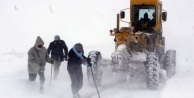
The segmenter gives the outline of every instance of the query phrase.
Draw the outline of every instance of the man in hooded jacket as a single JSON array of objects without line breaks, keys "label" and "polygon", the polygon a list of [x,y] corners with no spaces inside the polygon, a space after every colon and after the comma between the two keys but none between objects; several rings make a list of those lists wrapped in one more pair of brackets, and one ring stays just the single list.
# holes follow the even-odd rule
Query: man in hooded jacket
[{"label": "man in hooded jacket", "polygon": [[36,78],[38,72],[40,78],[40,82],[43,84],[45,79],[44,74],[46,62],[51,63],[55,62],[48,56],[46,48],[42,45],[44,45],[43,39],[42,41],[41,37],[38,36],[36,40],[35,45],[31,48],[30,49],[28,52],[28,67],[29,79],[30,81],[34,81]]},{"label": "man in hooded jacket", "polygon": [[83,48],[82,44],[78,43],[77,44],[76,43],[70,51],[69,50],[68,56],[69,56],[67,69],[71,79],[71,84],[72,82],[71,86],[73,95],[73,98],[80,98],[79,91],[82,88],[83,84],[83,76],[82,69],[81,65],[83,64],[87,66],[92,66],[90,62],[91,61],[90,59],[85,57],[84,54]]}]

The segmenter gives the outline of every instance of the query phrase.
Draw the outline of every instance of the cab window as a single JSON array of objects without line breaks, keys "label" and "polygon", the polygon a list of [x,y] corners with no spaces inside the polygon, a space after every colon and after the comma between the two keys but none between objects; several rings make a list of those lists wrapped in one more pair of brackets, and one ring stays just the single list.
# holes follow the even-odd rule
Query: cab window
[{"label": "cab window", "polygon": [[156,14],[155,16],[156,10],[156,9],[154,5],[134,5],[132,8],[132,26],[136,28],[134,29],[138,31],[150,32],[152,32],[148,30],[152,29],[154,26],[155,28],[156,22],[156,18],[155,20]]}]

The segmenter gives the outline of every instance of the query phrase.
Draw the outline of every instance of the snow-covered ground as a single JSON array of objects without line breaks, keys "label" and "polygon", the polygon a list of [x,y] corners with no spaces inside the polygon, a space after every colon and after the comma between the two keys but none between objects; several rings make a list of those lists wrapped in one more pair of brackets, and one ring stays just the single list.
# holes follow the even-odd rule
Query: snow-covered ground
[{"label": "snow-covered ground", "polygon": [[[45,47],[48,47],[49,43],[53,40],[55,35],[59,35],[65,40],[69,50],[75,43],[80,42],[84,45],[85,53],[86,57],[89,51],[96,50],[101,51],[103,58],[110,58],[111,54],[114,50],[114,46],[113,37],[109,36],[109,30],[116,27],[116,14],[122,9],[129,7],[129,0],[61,0],[0,0],[0,60],[0,98],[72,98],[71,89],[71,82],[66,69],[67,62],[62,63],[58,80],[50,82],[51,66],[47,62],[45,74],[46,81],[45,82],[45,94],[39,94],[39,78],[34,82],[28,81],[27,64],[27,52],[34,44],[38,35],[45,41]],[[140,81],[131,81],[131,84],[127,85],[125,80],[118,79],[109,74],[108,79],[104,75],[103,80],[103,85],[99,89],[102,98],[194,98],[194,57],[193,59],[194,51],[194,25],[192,20],[194,16],[194,6],[193,8],[194,0],[183,1],[185,0],[163,0],[163,9],[167,10],[168,14],[168,20],[163,25],[163,31],[166,38],[166,49],[175,49],[177,52],[177,73],[175,76],[168,80],[166,84],[161,84],[159,90],[151,91],[146,89],[145,83]],[[97,98],[96,89],[88,84],[86,74],[86,67],[83,65],[84,81],[84,85],[80,92],[84,98]]]}]

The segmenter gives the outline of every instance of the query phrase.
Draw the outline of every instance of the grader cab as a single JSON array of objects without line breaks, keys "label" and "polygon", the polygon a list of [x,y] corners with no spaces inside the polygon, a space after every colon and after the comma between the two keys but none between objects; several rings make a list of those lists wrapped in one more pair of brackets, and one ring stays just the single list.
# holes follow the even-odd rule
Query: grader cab
[{"label": "grader cab", "polygon": [[[162,2],[159,0],[130,0],[130,8],[126,8],[120,11],[120,14],[117,14],[117,21],[116,28],[110,31],[110,35],[116,37],[114,38],[115,44],[115,50],[111,56],[111,62],[107,63],[109,61],[102,59],[100,51],[93,51],[89,53],[89,56],[92,60],[93,68],[95,71],[95,79],[100,86],[102,82],[102,75],[103,71],[101,67],[104,66],[109,65],[113,73],[118,74],[122,74],[126,75],[127,81],[134,78],[140,78],[145,81],[146,81],[148,89],[156,89],[159,87],[159,83],[162,79],[161,80],[162,75],[161,70],[166,70],[166,77],[171,78],[176,72],[176,50],[167,50],[165,54],[165,37],[163,37],[162,23],[167,20],[167,12],[162,9]],[[126,14],[125,11],[129,9],[129,17],[126,18],[130,18],[130,22],[125,21]],[[124,22],[130,25],[124,27],[120,27],[120,22]],[[91,73],[88,69],[88,80],[91,80]]]},{"label": "grader cab", "polygon": [[[124,10],[125,10],[129,9],[129,8],[127,8],[123,10],[121,10],[120,14],[117,14],[117,26],[115,29],[111,30],[110,29],[111,36],[115,36],[116,48],[116,50],[118,46],[122,44],[126,44],[129,46],[134,45],[134,42],[132,41],[138,42],[135,44],[139,45],[137,44],[141,45],[140,50],[144,50],[142,48],[146,49],[147,50],[153,51],[154,48],[164,46],[165,44],[165,40],[163,36],[162,35],[162,22],[165,22],[167,19],[167,13],[166,11],[162,9],[162,2],[158,0],[131,0],[130,5],[130,13],[130,17],[129,17],[131,22],[127,22],[122,20],[125,18],[125,14]],[[121,21],[125,22],[129,24],[129,27],[119,27],[120,23],[120,18],[121,19]],[[149,36],[150,38],[149,37],[145,35],[151,35],[153,36]]]}]

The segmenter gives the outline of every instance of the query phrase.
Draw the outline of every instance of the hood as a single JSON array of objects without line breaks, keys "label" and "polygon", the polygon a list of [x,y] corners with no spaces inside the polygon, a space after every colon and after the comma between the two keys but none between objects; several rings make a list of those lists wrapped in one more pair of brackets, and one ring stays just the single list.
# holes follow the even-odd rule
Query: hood
[{"label": "hood", "polygon": [[43,50],[39,48],[38,49],[38,45],[44,45],[44,43],[42,39],[40,39],[42,38],[38,36],[35,43],[35,48],[38,50]]}]

